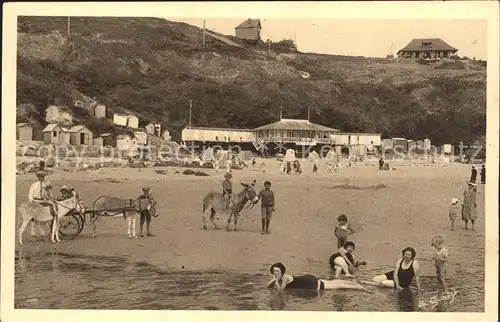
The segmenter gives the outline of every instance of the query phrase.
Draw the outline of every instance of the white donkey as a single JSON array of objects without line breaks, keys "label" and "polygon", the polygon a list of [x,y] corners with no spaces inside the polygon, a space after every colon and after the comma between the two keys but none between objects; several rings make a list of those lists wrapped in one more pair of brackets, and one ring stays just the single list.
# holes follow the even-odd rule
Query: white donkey
[{"label": "white donkey", "polygon": [[21,220],[18,232],[19,244],[23,246],[23,235],[25,230],[30,222],[33,221],[35,226],[41,223],[47,223],[52,221],[51,240],[53,243],[60,242],[59,235],[59,220],[71,211],[76,211],[82,213],[85,209],[79,196],[73,191],[73,196],[67,199],[60,201],[55,201],[58,209],[55,216],[52,216],[50,206],[48,206],[33,202],[26,202],[20,205],[18,209],[18,213]]},{"label": "white donkey", "polygon": [[[253,206],[258,201],[258,197],[253,185],[241,183],[244,188],[242,191],[237,194],[233,194],[229,207],[229,215],[227,221],[226,230],[229,230],[229,226],[231,222],[234,216],[234,226],[233,230],[236,231],[239,215],[249,201],[252,202],[246,207]],[[203,201],[203,229],[207,229],[206,220],[208,215],[215,229],[219,229],[218,228],[215,222],[215,215],[217,211],[224,211],[224,206],[226,202],[223,195],[221,193],[211,192],[204,196]]]},{"label": "white donkey", "polygon": [[[136,231],[136,222],[140,213],[137,207],[137,201],[133,199],[123,199],[103,196],[96,200],[93,205],[93,210],[91,213],[92,232],[91,236],[95,238],[96,237],[96,223],[102,216],[109,216],[115,218],[124,218],[128,222],[127,238],[137,238]],[[157,217],[158,215],[154,203],[149,210],[153,217]]]}]

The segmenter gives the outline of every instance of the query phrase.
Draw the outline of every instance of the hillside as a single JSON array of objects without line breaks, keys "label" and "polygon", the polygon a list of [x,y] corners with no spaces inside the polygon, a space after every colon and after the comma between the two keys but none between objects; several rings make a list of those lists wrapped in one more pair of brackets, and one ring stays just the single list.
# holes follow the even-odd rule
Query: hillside
[{"label": "hillside", "polygon": [[415,138],[430,137],[434,144],[470,142],[486,134],[486,70],[484,62],[458,61],[429,64],[397,60],[301,53],[283,46],[272,45],[272,55],[268,54],[266,44],[246,44],[233,37],[207,32],[205,47],[201,45],[201,30],[191,25],[153,18],[71,18],[71,43],[66,42],[67,19],[63,17],[18,17],[17,120],[40,126],[44,124],[44,110],[49,105],[67,106],[76,119],[100,133],[112,126],[104,121],[91,120],[85,109],[73,107],[73,100],[90,97],[106,104],[112,112],[130,112],[139,116],[142,123],[154,120],[170,128],[174,139],[178,139],[181,129],[187,124],[189,115],[189,99],[193,99],[193,125],[216,127],[255,127],[278,120],[281,104],[285,118],[306,118],[307,108],[311,107],[311,121],[346,131],[375,131],[387,136]]}]

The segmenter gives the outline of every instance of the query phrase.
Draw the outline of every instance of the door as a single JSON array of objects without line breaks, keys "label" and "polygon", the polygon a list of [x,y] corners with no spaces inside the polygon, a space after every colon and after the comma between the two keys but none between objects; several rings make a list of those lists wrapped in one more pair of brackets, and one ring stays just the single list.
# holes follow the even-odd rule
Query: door
[{"label": "door", "polygon": [[84,133],[80,133],[80,140],[79,144],[84,145],[85,143],[85,135]]}]

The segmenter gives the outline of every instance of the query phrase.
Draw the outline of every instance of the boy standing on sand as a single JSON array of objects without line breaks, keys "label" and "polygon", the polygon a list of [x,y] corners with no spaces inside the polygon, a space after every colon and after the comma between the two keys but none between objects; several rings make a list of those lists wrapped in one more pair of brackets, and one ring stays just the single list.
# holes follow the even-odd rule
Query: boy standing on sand
[{"label": "boy standing on sand", "polygon": [[270,190],[271,184],[268,180],[264,184],[264,189],[259,192],[258,197],[261,202],[261,217],[262,227],[261,234],[270,234],[269,230],[270,222],[271,218],[272,220],[272,215],[275,210],[275,201],[274,192]]},{"label": "boy standing on sand", "polygon": [[143,230],[144,223],[146,222],[147,228],[147,236],[155,236],[151,232],[150,226],[151,222],[151,216],[156,215],[154,212],[154,206],[157,204],[153,197],[150,193],[150,188],[142,188],[143,194],[138,197],[137,201],[140,214],[140,237],[144,237]]},{"label": "boy standing on sand", "polygon": [[449,254],[448,249],[444,245],[444,238],[441,236],[435,236],[431,241],[431,246],[433,246],[437,251],[433,258],[436,269],[436,276],[440,285],[445,293],[447,290],[446,278],[447,272],[447,265]]}]

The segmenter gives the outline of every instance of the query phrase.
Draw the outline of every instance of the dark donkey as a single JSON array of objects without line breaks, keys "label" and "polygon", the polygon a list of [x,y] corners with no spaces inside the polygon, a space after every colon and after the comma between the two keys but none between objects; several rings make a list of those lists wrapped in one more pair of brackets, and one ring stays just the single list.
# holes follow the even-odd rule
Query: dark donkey
[{"label": "dark donkey", "polygon": [[[258,201],[258,197],[253,185],[242,183],[240,184],[245,188],[237,194],[233,194],[229,207],[229,215],[227,221],[226,230],[229,230],[229,226],[231,222],[234,216],[234,231],[236,230],[239,214],[244,209],[249,200],[252,206]],[[207,229],[206,223],[206,219],[208,215],[215,229],[219,229],[218,228],[215,222],[215,215],[217,211],[223,211],[225,202],[226,202],[222,193],[210,192],[203,197],[203,229]]]}]

